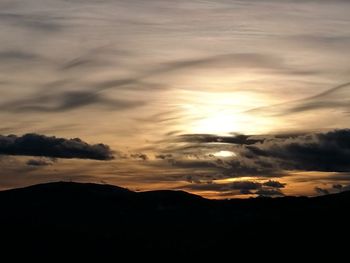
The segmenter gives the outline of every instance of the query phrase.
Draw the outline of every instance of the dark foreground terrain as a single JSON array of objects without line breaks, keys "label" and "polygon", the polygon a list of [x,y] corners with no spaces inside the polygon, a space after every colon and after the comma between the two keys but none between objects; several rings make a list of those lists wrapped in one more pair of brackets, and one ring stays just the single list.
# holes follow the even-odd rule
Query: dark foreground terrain
[{"label": "dark foreground terrain", "polygon": [[116,186],[59,182],[0,192],[0,207],[1,252],[15,251],[27,255],[59,255],[71,253],[84,253],[84,255],[114,255],[129,254],[129,256],[151,253],[157,254],[167,252],[177,255],[197,252],[204,253],[216,251],[224,252],[245,253],[241,248],[268,248],[272,251],[265,250],[266,253],[274,253],[275,248],[284,246],[292,252],[302,249],[309,250],[316,244],[319,253],[326,244],[340,242],[343,238],[347,239],[349,224],[350,192],[312,198],[301,197],[263,198],[244,200],[208,200],[182,191],[157,191],[136,193]]}]

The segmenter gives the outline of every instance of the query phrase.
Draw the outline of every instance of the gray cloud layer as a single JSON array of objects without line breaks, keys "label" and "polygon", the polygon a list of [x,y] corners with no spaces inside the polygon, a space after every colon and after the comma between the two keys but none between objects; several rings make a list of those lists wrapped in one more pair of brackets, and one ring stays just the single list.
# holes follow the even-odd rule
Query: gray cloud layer
[{"label": "gray cloud layer", "polygon": [[[233,136],[222,141],[218,140],[223,136],[219,136],[211,135],[208,140],[206,135],[201,135],[198,140],[197,135],[193,135],[196,143],[193,145],[193,137],[189,136],[182,137],[182,139],[187,138],[190,144],[176,148],[161,155],[162,159],[168,161],[172,166],[196,170],[201,169],[213,169],[211,180],[226,177],[256,176],[267,177],[282,177],[286,175],[288,171],[307,171],[336,172],[341,173],[346,172],[350,172],[350,130],[344,129],[342,130],[336,130],[323,133],[294,134],[288,135],[287,134],[272,136],[259,136],[260,138],[255,140],[253,137],[238,135],[237,139]],[[228,149],[236,153],[236,156],[226,158],[216,157],[209,153],[217,152],[223,149]],[[273,181],[269,181],[266,186],[281,188],[284,186]],[[192,158],[183,158],[183,156],[188,156]],[[214,146],[211,142],[215,142]]]},{"label": "gray cloud layer", "polygon": [[294,138],[279,139],[275,138],[275,139],[266,140],[262,143],[245,147],[243,155],[245,158],[258,161],[272,165],[281,169],[291,170],[314,171],[339,172],[350,172],[350,166],[349,162],[350,156],[350,130],[337,130],[324,133],[317,133],[299,136]]},{"label": "gray cloud layer", "polygon": [[[21,136],[12,135],[6,136],[0,135],[0,154],[7,155],[41,156],[47,157],[62,158],[96,159],[97,160],[108,160],[113,159],[113,153],[107,145],[99,144],[91,145],[83,141],[78,138],[70,139],[59,138],[36,134],[28,134]],[[33,165],[34,161],[27,164]],[[37,161],[35,165],[39,165]]]}]

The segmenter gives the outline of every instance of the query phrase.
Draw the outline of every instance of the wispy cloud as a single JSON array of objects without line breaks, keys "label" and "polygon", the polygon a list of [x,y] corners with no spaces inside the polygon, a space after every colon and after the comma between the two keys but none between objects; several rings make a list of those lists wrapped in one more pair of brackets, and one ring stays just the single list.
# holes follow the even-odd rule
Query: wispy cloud
[{"label": "wispy cloud", "polygon": [[286,102],[265,107],[261,107],[252,109],[247,111],[247,113],[263,114],[280,115],[285,115],[303,112],[314,110],[325,109],[342,109],[345,111],[349,111],[350,99],[349,100],[350,90],[350,82],[347,82],[329,89],[325,91],[320,93],[303,99]]},{"label": "wispy cloud", "polygon": [[38,158],[36,159],[30,159],[25,163],[29,166],[39,167],[44,166],[48,166],[53,164],[56,160],[57,159],[51,158]]},{"label": "wispy cloud", "polygon": [[0,105],[0,109],[5,111],[21,113],[38,112],[47,113],[68,111],[94,105],[109,109],[120,110],[135,108],[144,105],[144,101],[133,100],[111,99],[99,94],[93,93],[86,91],[65,91],[61,92],[52,92],[49,94],[39,94],[27,99],[17,100]]},{"label": "wispy cloud", "polygon": [[14,26],[37,31],[42,31],[46,33],[51,33],[59,30],[62,28],[62,24],[57,21],[52,17],[48,15],[44,14],[27,14],[4,12],[0,12],[0,21],[2,21],[2,24],[6,24],[10,26]]}]

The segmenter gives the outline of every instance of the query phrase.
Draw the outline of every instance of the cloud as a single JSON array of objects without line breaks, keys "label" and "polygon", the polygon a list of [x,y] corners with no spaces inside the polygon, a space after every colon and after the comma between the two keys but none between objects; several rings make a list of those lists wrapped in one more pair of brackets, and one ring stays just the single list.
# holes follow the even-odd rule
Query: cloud
[{"label": "cloud", "polygon": [[[163,63],[138,72],[126,78],[112,79],[95,83],[89,83],[89,90],[52,92],[48,94],[41,92],[35,94],[30,98],[15,100],[0,105],[0,109],[12,112],[17,112],[21,113],[26,112],[59,112],[72,110],[88,106],[94,104],[121,110],[138,107],[146,104],[146,101],[134,100],[112,99],[107,98],[100,93],[103,91],[125,87],[130,87],[130,85],[147,86],[143,81],[148,78],[157,76],[182,70],[210,68],[246,68],[270,70],[281,72],[288,72],[291,74],[308,74],[308,72],[304,72],[292,69],[287,66],[282,59],[270,55],[266,55],[255,53],[231,53]],[[100,62],[94,58],[93,55],[87,55],[83,58],[73,59],[63,65],[62,69],[68,69],[83,65],[91,67],[101,67]],[[31,61],[40,59],[37,55],[14,50],[16,51],[6,51],[0,52],[0,58],[15,60]],[[237,135],[237,140],[244,140],[244,138]],[[44,59],[40,57],[41,64],[44,64]],[[158,84],[150,85],[152,89]],[[159,86],[164,88],[164,85]]]},{"label": "cloud", "polygon": [[190,183],[193,183],[200,184],[201,182],[199,179],[194,176],[190,175],[186,175],[188,176],[185,176],[186,181]]},{"label": "cloud", "polygon": [[[183,188],[188,189],[199,191],[208,191],[223,192],[228,193],[237,194],[237,190],[240,194],[249,195],[247,194],[268,195],[272,196],[276,195],[280,196],[284,194],[279,190],[286,185],[276,181],[258,182],[245,180],[241,181],[236,181],[231,183],[227,183],[221,184],[223,183],[204,182],[202,183],[198,181],[193,181],[191,177],[191,183]],[[270,183],[272,182],[275,184]]]},{"label": "cloud", "polygon": [[276,189],[260,189],[254,193],[262,197],[275,196],[284,196],[284,195],[280,190]]},{"label": "cloud", "polygon": [[178,153],[177,152],[175,157],[171,159],[165,159],[172,167],[176,168],[180,168],[192,170],[197,172],[202,171],[202,175],[206,177],[208,172],[210,171],[211,179],[227,178],[232,177],[252,176],[271,177],[281,177],[285,175],[285,172],[279,169],[273,164],[269,162],[258,159],[260,158],[251,159],[244,156],[239,156],[231,158],[218,158],[214,159],[210,156],[206,157],[210,159],[205,159],[205,156],[193,156],[185,157]]},{"label": "cloud", "polygon": [[34,54],[17,50],[10,50],[8,51],[0,51],[0,57],[1,61],[19,61],[23,62],[24,61],[37,59],[40,57]]},{"label": "cloud", "polygon": [[95,84],[93,93],[97,93],[102,91],[139,83],[150,77],[154,77],[165,74],[172,73],[183,70],[196,69],[196,70],[200,69],[215,68],[213,69],[224,68],[247,69],[257,69],[274,71],[278,73],[299,74],[314,74],[315,72],[299,70],[294,69],[285,64],[284,60],[276,56],[256,53],[229,53],[210,56],[163,63],[145,70],[142,70],[130,77],[100,82]]},{"label": "cloud", "polygon": [[227,191],[228,189],[227,184],[206,183],[201,183],[197,182],[196,183],[192,183],[183,187],[180,188],[182,188],[194,190],[201,191],[217,191],[215,192]]},{"label": "cloud", "polygon": [[6,136],[0,135],[0,154],[5,155],[41,156],[45,157],[62,158],[96,159],[97,160],[108,160],[113,159],[113,153],[109,147],[109,146],[102,144],[97,144],[91,145],[78,138],[70,139],[51,137],[32,133],[34,134],[27,134],[22,136],[10,135]]},{"label": "cloud", "polygon": [[249,181],[236,181],[238,182],[234,182],[229,185],[229,189],[236,190],[256,190],[261,188],[262,186],[262,184],[257,182]]},{"label": "cloud", "polygon": [[1,12],[0,15],[0,21],[4,24],[9,24],[7,25],[38,31],[42,31],[46,33],[50,33],[55,32],[62,29],[63,25],[48,15],[40,14],[32,14],[10,13],[5,13]]},{"label": "cloud", "polygon": [[333,183],[332,188],[340,192],[346,191],[350,191],[350,185],[334,184]]},{"label": "cloud", "polygon": [[256,165],[260,165],[257,160],[266,162],[276,168],[274,169],[312,171],[337,172],[350,172],[350,166],[349,162],[350,156],[350,129],[344,129],[342,130],[336,130],[325,133],[313,133],[292,138],[281,139],[277,138],[271,139],[255,145],[246,146],[243,153],[244,157],[253,160]]},{"label": "cloud", "polygon": [[[186,145],[180,144],[179,147],[168,148],[157,159],[165,161],[154,164],[164,168],[164,165],[170,165],[174,168],[187,169],[186,173],[196,172],[196,181],[207,180],[213,180],[225,178],[253,176],[254,177],[277,178],[287,176],[293,171],[304,171],[333,172],[331,179],[336,180],[348,180],[346,173],[350,173],[350,129],[342,129],[325,132],[302,133],[275,135],[257,135],[251,138],[253,139],[257,138],[255,143],[251,142],[249,136],[243,137],[242,141],[234,139],[225,139],[225,143],[212,143],[212,141],[216,141],[217,135],[207,136],[197,135],[181,137],[198,143]],[[218,158],[214,157],[212,153],[217,152],[224,149],[234,152],[236,156]],[[284,188],[285,184],[272,180],[264,182],[263,186],[267,188]]]},{"label": "cloud", "polygon": [[138,159],[141,160],[146,161],[150,158],[145,154],[141,153],[137,153],[135,154],[131,154],[130,157],[134,159]]},{"label": "cloud", "polygon": [[249,195],[254,194],[251,190],[247,189],[241,189],[240,192],[242,195]]},{"label": "cloud", "polygon": [[186,69],[184,68],[217,67],[232,67],[253,68],[280,69],[285,68],[283,60],[277,57],[273,56],[269,56],[261,54],[255,53],[232,53],[230,54],[223,54],[212,56],[194,59],[172,62],[164,65],[160,72],[165,72]]},{"label": "cloud", "polygon": [[349,97],[350,93],[350,82],[347,82],[331,88],[325,91],[320,93],[303,99],[286,102],[280,104],[276,104],[271,106],[255,108],[245,112],[249,113],[258,113],[276,115],[285,115],[314,110],[325,109],[339,109],[350,110],[350,101]]},{"label": "cloud", "polygon": [[327,189],[322,188],[318,187],[315,187],[314,189],[316,193],[323,195],[326,195],[330,193]]},{"label": "cloud", "polygon": [[145,104],[145,102],[136,100],[127,100],[106,98],[106,97],[100,94],[94,93],[87,91],[63,91],[65,92],[46,94],[37,94],[32,97],[33,98],[16,100],[11,102],[0,105],[0,109],[7,111],[15,112],[19,113],[32,112],[62,112],[76,109],[89,106],[94,105],[115,109],[122,110],[133,108],[141,106]]},{"label": "cloud", "polygon": [[171,154],[159,154],[154,156],[156,157],[154,158],[163,160],[172,159],[173,157],[173,155]]},{"label": "cloud", "polygon": [[277,181],[271,180],[268,181],[262,184],[265,186],[276,188],[284,188],[286,184],[285,183],[281,183]]},{"label": "cloud", "polygon": [[256,139],[252,136],[240,134],[236,134],[231,136],[221,136],[210,134],[185,134],[183,135],[179,135],[176,139],[180,142],[201,143],[220,143],[239,144],[250,145],[258,142],[262,142],[264,140],[262,139]]},{"label": "cloud", "polygon": [[339,184],[336,184],[332,185],[332,188],[339,190],[341,190],[343,187],[343,185]]},{"label": "cloud", "polygon": [[47,159],[41,158],[39,159],[30,159],[25,163],[29,166],[48,166],[53,164],[54,160],[55,159]]}]

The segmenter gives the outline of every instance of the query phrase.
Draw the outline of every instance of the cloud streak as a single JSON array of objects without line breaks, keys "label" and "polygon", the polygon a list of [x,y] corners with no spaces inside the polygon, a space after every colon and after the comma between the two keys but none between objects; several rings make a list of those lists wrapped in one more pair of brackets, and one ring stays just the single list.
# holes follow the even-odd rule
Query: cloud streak
[{"label": "cloud streak", "polygon": [[[195,70],[212,68],[216,69],[220,68],[243,69],[241,68],[251,69],[270,70],[282,73],[287,72],[290,74],[312,74],[312,72],[302,71],[293,69],[286,65],[284,61],[277,57],[264,55],[256,53],[231,53],[184,60],[165,63],[147,69],[135,74],[131,77],[104,81],[96,83],[90,83],[88,88],[84,90],[72,91],[51,92],[50,94],[36,94],[29,98],[8,102],[0,106],[4,110],[15,112],[25,112],[29,111],[38,112],[57,112],[73,110],[94,104],[121,110],[140,106],[147,103],[144,101],[130,101],[119,99],[109,99],[104,97],[100,92],[124,87],[128,87],[142,83],[145,79],[184,70],[195,69]],[[15,60],[31,61],[40,58],[32,54],[19,51],[9,51],[0,53],[0,58]],[[95,63],[93,58],[89,59],[88,56],[82,61],[78,60],[68,66],[78,66],[88,62],[91,66]]]},{"label": "cloud streak", "polygon": [[258,142],[261,142],[265,139],[255,139],[254,136],[240,134],[229,136],[220,136],[212,134],[183,134],[185,135],[180,135],[176,138],[179,142],[200,143],[225,143],[232,144],[245,145],[249,145],[254,144]]},{"label": "cloud streak", "polygon": [[255,108],[250,110],[246,111],[246,113],[262,114],[268,114],[280,116],[281,115],[286,115],[298,113],[315,110],[324,109],[339,109],[350,110],[350,101],[349,97],[350,93],[350,82],[346,82],[320,93],[303,99],[277,104],[271,106]]},{"label": "cloud streak", "polygon": [[43,166],[49,166],[53,164],[55,160],[55,159],[48,160],[43,158],[39,158],[41,159],[30,159],[25,163],[29,166],[34,166],[38,167]]},{"label": "cloud streak", "polygon": [[115,99],[107,98],[100,94],[92,93],[88,91],[63,91],[65,92],[37,95],[31,98],[18,100],[7,103],[0,105],[0,109],[7,111],[19,113],[32,112],[41,112],[46,113],[63,112],[73,110],[93,105],[111,109],[120,110],[124,110],[139,107],[145,104],[145,101],[131,100]]},{"label": "cloud streak", "polygon": [[51,16],[45,15],[26,14],[14,13],[0,13],[0,21],[1,21],[5,24],[12,26],[23,28],[31,30],[39,31],[47,33],[51,33],[62,29],[62,24],[57,21],[54,21]]}]

